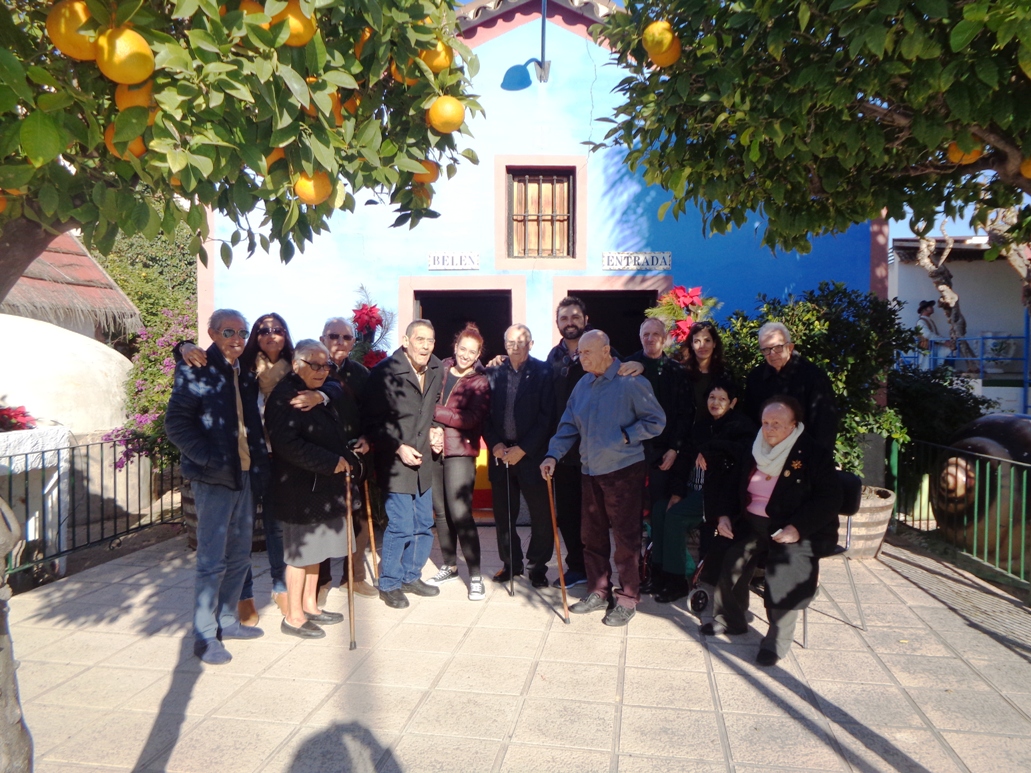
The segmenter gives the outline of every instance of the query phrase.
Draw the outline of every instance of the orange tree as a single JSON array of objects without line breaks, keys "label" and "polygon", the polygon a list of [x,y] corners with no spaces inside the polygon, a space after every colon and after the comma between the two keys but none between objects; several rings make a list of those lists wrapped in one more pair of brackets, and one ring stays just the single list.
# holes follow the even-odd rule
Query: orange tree
[{"label": "orange tree", "polygon": [[[66,0],[56,4],[39,0],[13,0],[0,8],[0,280],[0,299],[55,233],[81,227],[84,243],[106,254],[119,234],[173,235],[180,222],[190,227],[192,250],[203,257],[209,209],[223,214],[233,228],[219,251],[228,264],[234,247],[242,243],[248,255],[275,247],[285,262],[323,229],[334,210],[354,211],[356,193],[365,190],[397,209],[399,225],[433,216],[427,184],[413,181],[430,160],[454,176],[460,155],[475,163],[474,151],[458,149],[456,136],[467,131],[463,118],[481,108],[467,90],[477,61],[459,39],[451,0],[226,0]],[[446,122],[431,120],[431,108],[443,97],[446,104]]]},{"label": "orange tree", "polygon": [[[625,14],[613,14],[593,31],[610,44],[620,65],[631,72],[617,87],[626,101],[619,107],[605,141],[626,148],[626,163],[673,194],[659,213],[681,214],[689,204],[697,205],[710,232],[719,233],[741,226],[752,212],[765,217],[764,245],[808,253],[812,235],[838,233],[887,212],[894,219],[910,218],[915,234],[927,235],[938,218],[971,215],[973,226],[989,226],[996,241],[990,256],[1020,257],[1009,245],[1031,242],[1031,208],[1024,203],[1031,185],[1031,7],[1023,0],[627,0]],[[947,275],[934,277],[947,302]],[[1009,212],[1005,222],[991,219],[1001,209]]]}]

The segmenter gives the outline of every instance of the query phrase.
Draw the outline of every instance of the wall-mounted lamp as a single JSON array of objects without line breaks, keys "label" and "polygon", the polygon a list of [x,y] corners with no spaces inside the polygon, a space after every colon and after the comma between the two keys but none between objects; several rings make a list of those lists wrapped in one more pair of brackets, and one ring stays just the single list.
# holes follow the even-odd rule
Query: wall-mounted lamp
[{"label": "wall-mounted lamp", "polygon": [[506,71],[501,86],[503,90],[513,91],[524,90],[533,84],[527,69],[530,64],[534,64],[538,82],[547,83],[550,71],[550,62],[545,57],[546,43],[546,30],[547,0],[541,0],[541,54],[540,59],[531,59],[521,65],[514,65]]}]

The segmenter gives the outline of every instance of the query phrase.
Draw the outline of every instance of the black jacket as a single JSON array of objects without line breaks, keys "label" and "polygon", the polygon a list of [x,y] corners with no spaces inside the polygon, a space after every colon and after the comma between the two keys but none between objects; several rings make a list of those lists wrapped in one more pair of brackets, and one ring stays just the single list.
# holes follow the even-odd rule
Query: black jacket
[{"label": "black jacket", "polygon": [[660,436],[644,442],[646,446],[661,454],[671,449],[681,452],[691,447],[691,428],[694,421],[695,407],[683,367],[663,353],[657,361],[647,357],[642,350],[628,357],[627,361],[639,362],[645,366],[644,377],[648,380],[659,403],[666,415],[666,424]]},{"label": "black jacket", "polygon": [[829,378],[823,371],[794,351],[789,361],[779,372],[764,362],[752,370],[747,377],[744,401],[744,413],[757,424],[761,424],[761,406],[768,398],[779,395],[789,395],[798,400],[804,412],[803,420],[807,432],[820,444],[825,446],[833,451],[838,431],[838,408]]},{"label": "black jacket", "polygon": [[350,390],[355,401],[360,405],[363,393],[370,374],[369,369],[355,360],[346,358],[340,367],[331,361],[331,377],[335,379],[345,387]]},{"label": "black jacket", "polygon": [[[424,392],[420,390],[417,376],[403,349],[399,349],[372,369],[363,394],[363,432],[372,444],[378,483],[385,492],[417,495],[428,491],[432,485],[431,456],[429,433],[441,387],[442,372],[440,360],[431,354],[427,367]],[[423,455],[423,463],[418,467],[409,467],[403,464],[396,451],[402,444],[408,444]]]},{"label": "black jacket", "polygon": [[351,465],[356,480],[360,480],[360,462],[348,447],[348,442],[357,437],[346,429],[340,417],[352,398],[339,388],[326,391],[330,396],[329,405],[318,405],[306,412],[292,406],[289,401],[308,388],[297,374],[291,372],[274,388],[266,405],[265,418],[273,449],[273,475],[269,494],[279,520],[296,524],[314,524],[337,516],[345,512],[346,474],[333,472],[341,456]]},{"label": "black jacket", "polygon": [[[740,411],[732,409],[716,421],[710,416],[694,425],[693,441],[694,449],[705,457],[706,467],[703,485],[704,510],[706,521],[714,524],[720,515],[731,515],[735,513],[742,467],[750,462],[752,446],[758,431],[756,425]],[[694,466],[695,458],[689,461]]]},{"label": "black jacket", "polygon": [[[213,343],[207,350],[207,366],[195,368],[181,361],[176,367],[173,388],[166,411],[165,426],[169,440],[181,451],[183,476],[189,480],[241,490],[243,483],[238,443],[238,420],[233,367]],[[251,462],[250,479],[254,497],[261,497],[265,490],[269,471],[267,451],[261,417],[258,408],[258,386],[256,376],[250,372],[241,372],[238,377]]]},{"label": "black jacket", "polygon": [[[553,377],[547,364],[529,356],[517,376],[507,362],[497,367],[488,369],[487,374],[490,387],[490,410],[483,426],[483,435],[489,451],[497,444],[512,441],[522,449],[534,465],[543,461],[552,431],[555,409]],[[517,438],[506,438],[504,431],[504,415],[509,379],[514,376],[520,379],[516,394],[514,413]]]}]

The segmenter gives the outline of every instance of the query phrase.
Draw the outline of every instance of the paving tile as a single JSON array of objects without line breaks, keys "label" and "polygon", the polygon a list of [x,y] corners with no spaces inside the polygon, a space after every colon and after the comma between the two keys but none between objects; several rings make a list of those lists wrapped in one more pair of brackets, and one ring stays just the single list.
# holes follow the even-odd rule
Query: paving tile
[{"label": "paving tile", "polygon": [[598,665],[591,663],[577,663],[540,661],[537,665],[527,695],[536,698],[563,698],[574,696],[579,700],[605,702],[614,702],[618,700],[618,670],[616,666]]},{"label": "paving tile", "polygon": [[1024,662],[1015,662],[1007,660],[1001,662],[977,659],[971,659],[967,661],[984,677],[994,684],[996,688],[1005,693],[1031,694],[1031,664]]},{"label": "paving tile", "polygon": [[440,653],[377,650],[371,653],[348,677],[348,682],[411,687],[424,689],[430,686],[449,659],[447,655]]},{"label": "paving tile", "polygon": [[611,746],[615,715],[615,706],[566,700],[540,699],[527,698],[524,702],[512,739],[516,743],[561,746],[608,751]]},{"label": "paving tile", "polygon": [[953,655],[952,651],[941,642],[936,634],[929,629],[903,628],[873,628],[861,634],[875,652],[891,654],[906,654],[932,656],[949,656]]},{"label": "paving tile", "polygon": [[727,764],[723,762],[631,755],[619,755],[618,766],[619,773],[726,773],[730,770]]},{"label": "paving tile", "polygon": [[898,727],[925,727],[919,715],[905,699],[901,691],[894,687],[886,685],[851,684],[843,682],[810,681],[824,715],[835,722],[846,723],[880,724]]},{"label": "paving tile", "polygon": [[1031,722],[1017,711],[1002,697],[990,692],[978,692],[936,688],[911,688],[908,693],[937,728],[945,730],[1022,735],[1031,735]]},{"label": "paving tile", "polygon": [[[944,630],[940,632],[941,637],[960,655],[969,659],[984,659],[1011,663],[1019,666],[1028,664],[1027,659],[1017,652],[1013,647],[999,641],[978,628],[969,627],[962,630]],[[1026,648],[1027,643],[1022,642]]]},{"label": "paving tile", "polygon": [[533,631],[513,629],[481,628],[468,629],[468,634],[459,646],[458,653],[464,655],[485,655],[505,657],[530,658],[534,656],[545,635],[543,631]]},{"label": "paving tile", "polygon": [[29,651],[17,650],[18,660],[29,661],[42,661],[65,664],[78,664],[93,665],[137,641],[140,637],[130,634],[100,632],[89,630],[81,630],[58,638],[54,643]]},{"label": "paving tile", "polygon": [[944,738],[956,752],[972,773],[998,773],[1002,771],[1017,771],[1026,769],[1028,761],[1031,757],[1031,738],[1023,737],[1010,737],[991,735],[977,735],[946,732]]},{"label": "paving tile", "polygon": [[[857,589],[861,602],[864,607],[877,604],[901,605],[905,602],[897,596],[890,588],[880,584],[872,583],[861,584],[857,582]],[[826,576],[821,565],[820,593],[827,593],[840,604],[847,603],[855,604],[851,589],[844,574],[840,574],[841,582],[836,575],[832,580]]]},{"label": "paving tile", "polygon": [[[877,604],[869,604],[864,601],[862,607],[865,622],[868,627],[909,628],[917,628],[934,627],[908,607],[899,603]],[[855,614],[849,611],[850,619],[854,626],[859,626],[861,622],[857,610]],[[850,606],[849,610],[855,609],[854,605]]]},{"label": "paving tile", "polygon": [[394,749],[392,755],[381,763],[377,769],[383,773],[452,773],[456,771],[490,771],[501,744],[495,742],[440,736],[425,736],[406,734]]},{"label": "paving tile", "polygon": [[713,671],[717,673],[730,673],[747,674],[757,677],[760,681],[775,680],[783,681],[788,680],[800,681],[804,678],[796,660],[790,657],[780,659],[774,667],[760,667],[755,662],[759,644],[741,644],[714,639],[707,642]]},{"label": "paving tile", "polygon": [[255,676],[264,672],[271,667],[285,654],[293,648],[294,644],[269,640],[268,635],[260,640],[231,641],[225,646],[232,655],[231,663],[213,667],[201,664],[205,670],[214,668],[227,674]]},{"label": "paving tile", "polygon": [[[127,605],[132,606],[169,608],[184,611],[192,610],[194,602],[193,595],[175,590],[166,585],[156,584],[161,581],[156,577],[150,582],[142,583],[115,583],[106,585],[86,595],[78,597],[78,601],[104,608],[120,608]],[[188,577],[193,578],[193,572],[179,578],[180,583]],[[150,579],[149,573],[146,577]]]},{"label": "paving tile", "polygon": [[732,760],[736,763],[755,764],[767,769],[777,766],[800,768],[804,770],[840,770],[839,757],[823,721],[790,719],[782,717],[756,716],[741,714],[729,714],[724,717]]},{"label": "paving tile", "polygon": [[527,746],[510,744],[506,750],[501,769],[501,773],[525,773],[530,770],[539,773],[607,773],[610,769],[610,754],[606,752],[562,748],[556,749],[539,746]]},{"label": "paving tile", "polygon": [[473,623],[483,610],[482,604],[473,604],[469,602],[446,601],[435,599],[429,599],[425,604],[419,604],[409,611],[405,618],[405,622],[432,625],[445,625],[467,627]]},{"label": "paving tile", "polygon": [[706,671],[705,645],[695,639],[675,640],[663,640],[659,646],[653,641],[640,638],[628,638],[626,642],[626,651],[625,662],[627,666],[702,671]]},{"label": "paving tile", "polygon": [[903,687],[936,687],[944,689],[965,690],[990,690],[991,686],[987,681],[958,658],[883,654],[880,658]]},{"label": "paving tile", "polygon": [[911,610],[931,627],[938,631],[951,630],[965,630],[971,627],[971,622],[966,618],[948,608],[928,607],[916,607]]},{"label": "paving tile", "polygon": [[35,762],[33,770],[37,773],[124,773],[128,769],[123,767],[93,766],[85,767],[78,765],[68,763],[43,761],[41,762]]},{"label": "paving tile", "polygon": [[622,710],[619,738],[619,752],[624,753],[644,753],[667,757],[689,757],[695,759],[723,761],[723,751],[715,713],[709,712],[678,710],[633,706],[624,706]]},{"label": "paving tile", "polygon": [[831,723],[832,731],[842,750],[843,757],[853,770],[890,773],[957,773],[960,769],[952,758],[941,746],[931,731],[923,729]]},{"label": "paving tile", "polygon": [[16,659],[23,660],[30,656],[39,649],[50,646],[71,635],[76,632],[69,630],[62,630],[46,627],[37,627],[24,624],[20,625],[11,624],[10,629],[13,652]]},{"label": "paving tile", "polygon": [[528,659],[508,658],[459,654],[454,656],[437,685],[440,689],[517,695],[522,692],[534,662]]},{"label": "paving tile", "polygon": [[20,699],[24,703],[32,700],[49,690],[76,676],[89,667],[81,664],[60,664],[31,661],[20,661],[16,673],[17,683]]},{"label": "paving tile", "polygon": [[697,638],[700,625],[698,618],[685,612],[674,617],[643,614],[636,615],[626,628],[628,638],[682,639],[686,637]]},{"label": "paving tile", "polygon": [[213,669],[203,670],[175,670],[161,675],[159,679],[124,703],[122,709],[170,715],[181,715],[204,716],[218,707],[250,681],[251,677],[230,675]]},{"label": "paving tile", "polygon": [[550,608],[540,608],[521,605],[508,605],[491,603],[484,609],[483,613],[476,621],[477,626],[508,629],[543,630],[552,624],[554,615]]},{"label": "paving tile", "polygon": [[891,684],[891,679],[874,656],[866,652],[850,652],[846,654],[839,652],[797,648],[794,653],[806,678],[810,680],[820,680],[883,684]]},{"label": "paving tile", "polygon": [[209,718],[195,725],[185,732],[171,752],[146,766],[146,771],[160,771],[170,773],[209,773],[214,770],[223,773],[243,773],[252,771],[270,755],[294,730],[294,725],[267,722],[254,722],[223,718]]},{"label": "paving tile", "polygon": [[623,704],[628,705],[635,705],[699,710],[710,711],[714,710],[708,674],[702,672],[632,668],[628,667],[624,671]]},{"label": "paving tile", "polygon": [[402,730],[415,708],[426,695],[426,691],[407,687],[343,683],[329,697],[305,722],[308,727],[328,727],[340,723],[360,724],[374,731],[395,734]]},{"label": "paving tile", "polygon": [[104,712],[103,720],[91,723],[69,740],[56,746],[43,756],[44,760],[80,763],[88,765],[102,765],[138,768],[142,770],[144,763],[178,741],[182,742],[182,735],[198,723],[196,718],[123,711]]},{"label": "paving tile", "polygon": [[906,581],[905,584],[893,584],[892,589],[903,601],[912,608],[923,608],[950,609],[947,603],[917,586]]},{"label": "paving tile", "polygon": [[353,651],[344,646],[309,647],[305,640],[287,651],[263,672],[261,676],[289,679],[306,679],[338,683],[343,682],[363,661],[371,653],[368,648],[360,647]]},{"label": "paving tile", "polygon": [[427,735],[443,735],[494,740],[502,740],[510,730],[519,711],[520,701],[516,696],[474,693],[440,690],[433,690],[421,705],[407,728],[409,732]]},{"label": "paving tile", "polygon": [[428,652],[453,652],[468,632],[466,628],[446,625],[428,625],[403,622],[395,627],[380,640],[378,648],[388,650],[410,650]]},{"label": "paving tile", "polygon": [[213,712],[213,716],[241,719],[260,720],[272,719],[277,722],[300,723],[336,688],[331,683],[296,680],[259,678],[251,681]]},{"label": "paving tile", "polygon": [[720,704],[723,711],[747,714],[762,714],[772,716],[791,717],[811,719],[819,715],[819,708],[811,702],[813,700],[807,687],[802,681],[794,679],[780,681],[763,678],[762,674],[748,675],[717,673],[715,677]]},{"label": "paving tile", "polygon": [[76,706],[111,709],[119,707],[135,695],[161,678],[161,673],[152,670],[122,669],[103,667],[94,667],[62,683],[37,698],[37,702],[50,705]]},{"label": "paving tile", "polygon": [[[808,628],[809,650],[866,651],[866,643],[860,638],[858,629],[851,625],[823,617],[821,623],[814,623],[815,615],[810,615]],[[795,637],[799,645],[802,643],[802,626],[799,622]],[[803,651],[800,646],[797,651]]]},{"label": "paving tile", "polygon": [[624,644],[621,638],[564,631],[560,628],[553,627],[547,636],[544,649],[541,655],[541,660],[580,662],[617,665]]},{"label": "paving tile", "polygon": [[117,650],[102,660],[103,665],[115,667],[146,668],[159,670],[182,669],[200,670],[204,666],[193,654],[193,636],[183,637],[157,636],[136,637],[129,645]]},{"label": "paving tile", "polygon": [[85,709],[81,707],[61,706],[52,706],[41,704],[23,703],[22,709],[25,721],[31,733],[35,758],[39,761],[52,749],[66,742],[87,727],[104,724],[107,720],[107,712],[99,709]]},{"label": "paving tile", "polygon": [[276,752],[262,769],[262,773],[350,773],[375,773],[376,762],[388,754],[387,749],[397,736],[370,730],[359,722],[341,722],[322,728],[301,728]]}]

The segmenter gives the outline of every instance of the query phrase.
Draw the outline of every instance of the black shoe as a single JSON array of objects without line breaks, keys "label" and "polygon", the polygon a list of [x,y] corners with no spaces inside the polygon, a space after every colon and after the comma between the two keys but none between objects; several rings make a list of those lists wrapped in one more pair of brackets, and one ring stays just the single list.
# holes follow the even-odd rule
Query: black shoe
[{"label": "black shoe", "polygon": [[675,579],[669,583],[659,592],[654,595],[655,602],[666,604],[678,600],[687,596],[690,590],[689,584],[685,578],[680,577]]},{"label": "black shoe", "polygon": [[652,594],[660,592],[663,586],[660,572],[652,567],[650,574],[644,581],[640,583],[640,594]]},{"label": "black shoe", "polygon": [[[505,567],[497,572],[492,578],[492,581],[498,583],[504,583],[509,582],[513,575],[510,572],[509,568]],[[514,573],[515,578],[523,576],[523,571],[519,570]]]},{"label": "black shoe", "polygon": [[605,616],[602,621],[606,626],[617,627],[626,626],[631,618],[635,615],[635,609],[616,604]]},{"label": "black shoe", "polygon": [[747,633],[747,629],[743,630],[730,630],[720,623],[710,622],[701,626],[699,630],[702,635],[707,636],[732,635],[739,635]]},{"label": "black shoe", "polygon": [[392,608],[399,609],[408,608],[409,602],[403,591],[399,588],[388,591],[379,590],[379,598],[384,601],[387,606]]},{"label": "black shoe", "polygon": [[606,609],[608,606],[608,601],[600,595],[596,593],[591,593],[579,601],[569,607],[570,612],[576,614],[585,614]]},{"label": "black shoe", "polygon": [[420,579],[418,579],[410,583],[402,583],[401,590],[405,593],[426,597],[436,596],[440,594],[440,588],[429,584]]},{"label": "black shoe", "polygon": [[545,574],[531,574],[531,585],[535,588],[544,588],[549,587],[550,584]]},{"label": "black shoe", "polygon": [[764,649],[760,649],[757,654],[756,663],[761,666],[767,667],[774,666],[780,659],[778,655],[773,651]]},{"label": "black shoe", "polygon": [[311,639],[322,638],[326,636],[325,631],[309,619],[302,626],[298,627],[292,626],[284,619],[281,624],[281,632],[287,635],[295,636],[300,638]]},{"label": "black shoe", "polygon": [[321,625],[330,625],[342,623],[345,616],[341,613],[331,612],[323,610],[316,614],[305,613],[306,621]]}]

